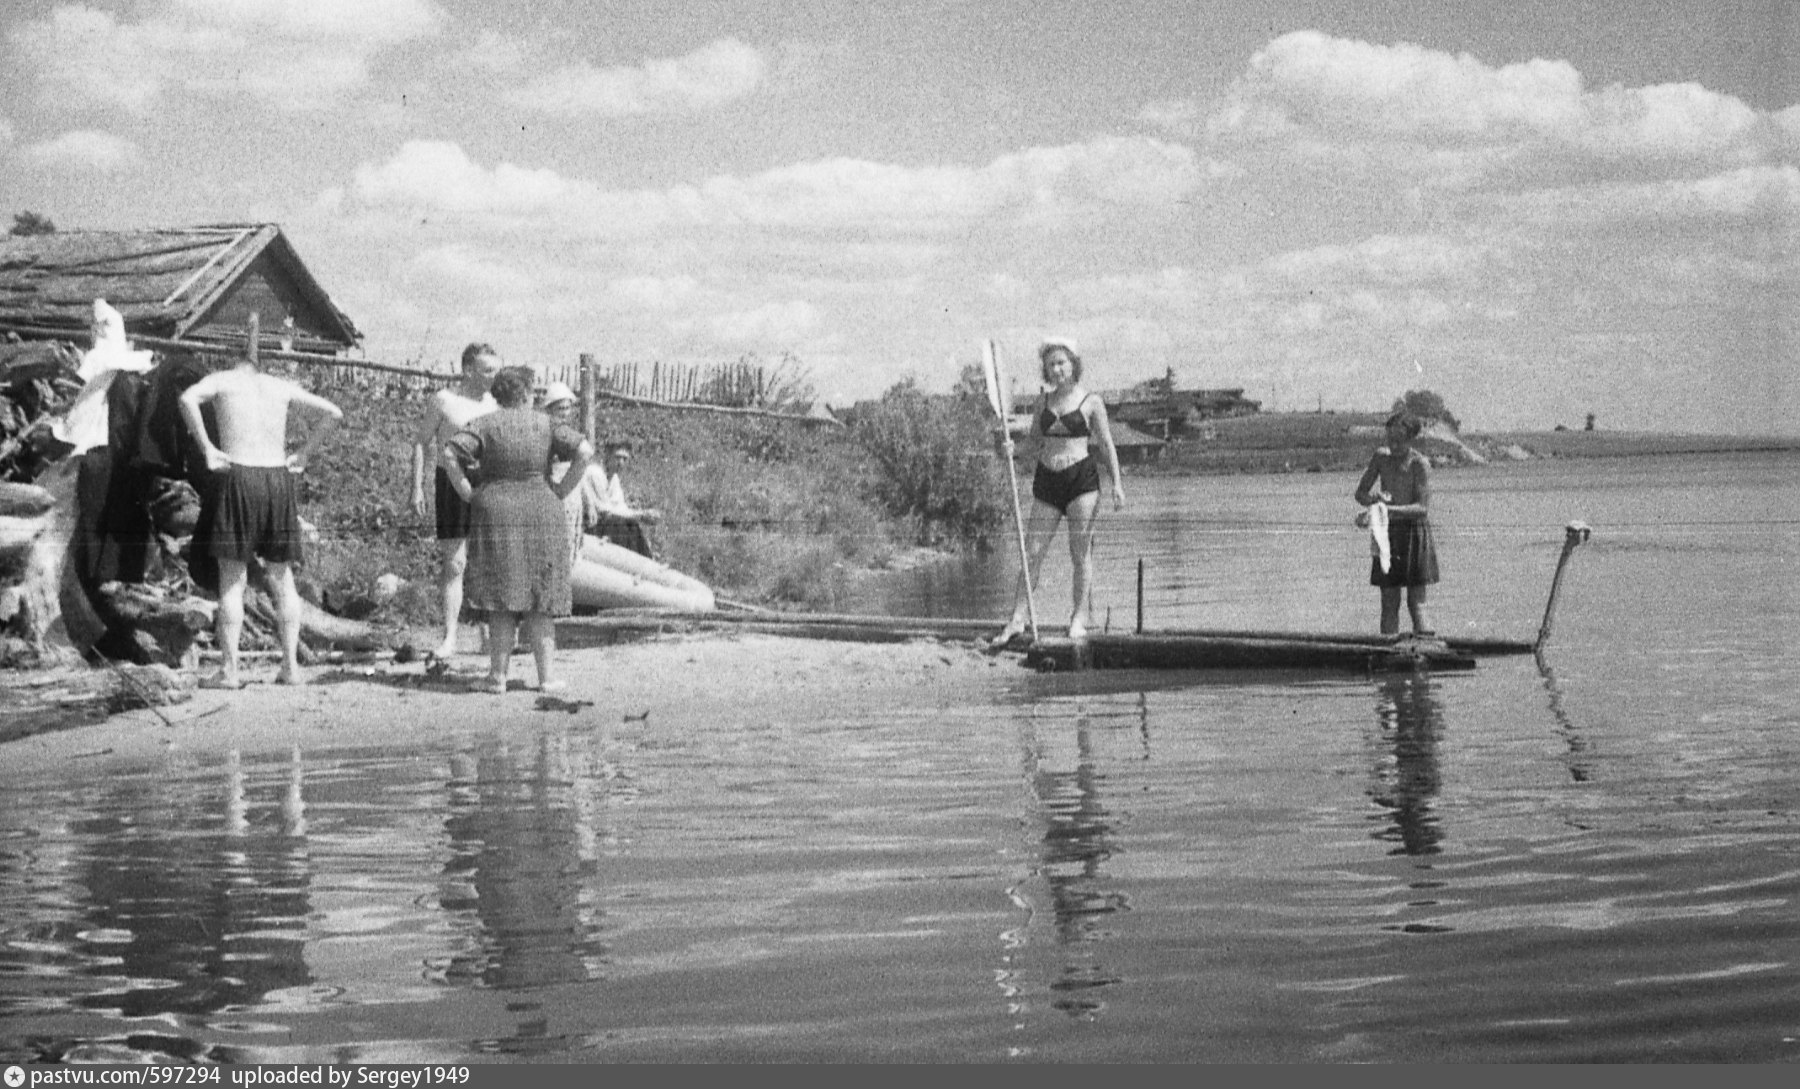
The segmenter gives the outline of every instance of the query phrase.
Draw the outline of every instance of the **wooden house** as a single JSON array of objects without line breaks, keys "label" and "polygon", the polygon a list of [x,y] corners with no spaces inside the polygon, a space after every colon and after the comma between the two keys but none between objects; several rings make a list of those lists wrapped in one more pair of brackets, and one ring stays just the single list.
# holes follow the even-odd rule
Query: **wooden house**
[{"label": "wooden house", "polygon": [[362,337],[346,315],[336,307],[276,224],[254,224],[112,231],[61,231],[41,235],[0,237],[0,334],[13,331],[26,339],[52,337],[86,342],[95,299],[103,298],[123,315],[128,335],[241,345],[250,314],[257,313],[265,345],[332,355],[354,346]]},{"label": "wooden house", "polygon": [[1162,379],[1153,379],[1126,390],[1104,392],[1102,396],[1111,418],[1166,440],[1179,439],[1196,434],[1207,420],[1260,413],[1260,402],[1243,398],[1243,388],[1183,390],[1174,387],[1172,376]]},{"label": "wooden house", "polygon": [[1165,440],[1141,430],[1125,422],[1113,420],[1109,416],[1110,431],[1121,465],[1144,464],[1159,461],[1167,444]]}]

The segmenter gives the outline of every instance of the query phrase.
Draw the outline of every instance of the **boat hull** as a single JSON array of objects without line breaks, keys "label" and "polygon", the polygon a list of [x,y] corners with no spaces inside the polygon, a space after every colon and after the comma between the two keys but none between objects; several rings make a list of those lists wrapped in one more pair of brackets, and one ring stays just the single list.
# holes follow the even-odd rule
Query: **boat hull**
[{"label": "boat hull", "polygon": [[715,594],[707,585],[668,566],[607,541],[587,536],[571,571],[571,596],[576,612],[590,612],[614,609],[644,608],[684,612],[708,612],[716,608]]}]

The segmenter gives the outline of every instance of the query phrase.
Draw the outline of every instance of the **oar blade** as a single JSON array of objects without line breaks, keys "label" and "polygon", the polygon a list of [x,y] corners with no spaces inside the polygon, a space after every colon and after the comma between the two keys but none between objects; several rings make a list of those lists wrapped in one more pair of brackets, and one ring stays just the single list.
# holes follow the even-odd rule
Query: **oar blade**
[{"label": "oar blade", "polygon": [[983,372],[989,404],[998,419],[1005,421],[1010,412],[1009,398],[1000,371],[999,349],[996,342],[990,339],[983,342]]}]

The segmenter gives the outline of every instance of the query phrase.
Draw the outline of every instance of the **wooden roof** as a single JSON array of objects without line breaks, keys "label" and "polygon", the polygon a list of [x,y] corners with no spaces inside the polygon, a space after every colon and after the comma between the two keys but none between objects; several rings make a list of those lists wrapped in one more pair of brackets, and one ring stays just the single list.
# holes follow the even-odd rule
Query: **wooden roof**
[{"label": "wooden roof", "polygon": [[1119,448],[1136,447],[1160,447],[1166,445],[1165,440],[1145,432],[1123,421],[1109,420],[1109,427],[1115,446]]},{"label": "wooden roof", "polygon": [[241,337],[250,312],[256,311],[266,340],[283,336],[283,322],[291,319],[294,346],[309,350],[350,348],[362,337],[350,320],[333,303],[274,223],[117,231],[60,231],[46,235],[0,237],[0,324],[69,331],[71,336],[86,337],[95,298],[104,298],[124,316],[128,333],[147,336],[226,341]]}]

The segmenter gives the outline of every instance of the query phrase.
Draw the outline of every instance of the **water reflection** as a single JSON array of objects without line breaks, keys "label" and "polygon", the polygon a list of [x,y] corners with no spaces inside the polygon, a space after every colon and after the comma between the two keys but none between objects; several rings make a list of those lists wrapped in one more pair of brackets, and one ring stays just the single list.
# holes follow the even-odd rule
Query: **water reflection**
[{"label": "water reflection", "polygon": [[308,984],[312,978],[303,955],[311,878],[306,841],[303,760],[297,748],[291,754],[271,820],[257,806],[239,753],[231,751],[219,779],[190,779],[182,790],[152,779],[133,779],[113,792],[76,831],[92,840],[79,881],[87,896],[82,944],[104,956],[96,966],[111,978],[108,985],[79,999],[79,1006],[137,1017],[168,1013],[200,1014],[252,1003],[270,991]]},{"label": "water reflection", "polygon": [[[1099,794],[1104,775],[1096,769],[1090,719],[1082,714],[1072,723],[1047,720],[1025,743],[1025,772],[1033,807],[1028,819],[1044,824],[1032,878],[1042,880],[1049,905],[1049,928],[1061,960],[1049,985],[1052,1007],[1074,1016],[1095,1016],[1103,1007],[1099,990],[1119,982],[1119,977],[1101,964],[1096,945],[1113,934],[1105,925],[1108,917],[1129,907],[1126,895],[1109,886],[1104,865],[1115,851],[1114,819]],[[1036,910],[1019,887],[1010,894],[1028,913],[1028,929]]]},{"label": "water reflection", "polygon": [[1557,732],[1563,737],[1569,752],[1567,763],[1573,781],[1580,783],[1589,781],[1590,769],[1587,756],[1589,745],[1582,733],[1576,728],[1563,703],[1563,694],[1555,673],[1541,649],[1535,656],[1536,664],[1548,696],[1550,710],[1557,723]]},{"label": "water reflection", "polygon": [[1433,807],[1441,785],[1439,750],[1443,732],[1443,712],[1434,688],[1436,681],[1428,671],[1382,677],[1377,687],[1377,727],[1382,752],[1374,767],[1370,796],[1386,813],[1383,826],[1373,837],[1398,844],[1390,853],[1424,857],[1438,853],[1443,834]]},{"label": "water reflection", "polygon": [[597,978],[606,949],[597,939],[602,915],[593,886],[600,840],[597,798],[602,787],[584,757],[572,756],[567,737],[540,736],[529,759],[504,742],[452,756],[446,825],[452,854],[441,875],[440,905],[457,919],[468,940],[463,949],[450,958],[442,977],[452,983],[516,989]]}]

